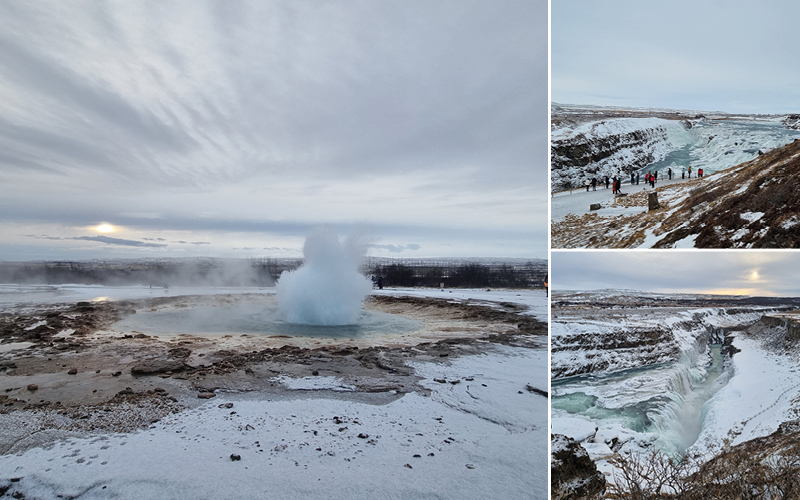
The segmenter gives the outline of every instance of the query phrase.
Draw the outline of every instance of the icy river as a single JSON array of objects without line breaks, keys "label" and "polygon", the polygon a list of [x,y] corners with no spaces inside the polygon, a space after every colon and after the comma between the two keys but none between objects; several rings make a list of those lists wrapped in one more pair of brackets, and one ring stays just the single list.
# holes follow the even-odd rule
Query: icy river
[{"label": "icy river", "polygon": [[552,421],[574,426],[582,420],[598,428],[597,438],[603,438],[605,433],[628,437],[642,444],[649,442],[669,455],[682,454],[695,442],[701,431],[707,402],[728,381],[720,345],[712,345],[703,353],[692,352],[684,354],[680,362],[662,363],[595,375],[576,376],[552,381]]},{"label": "icy river", "polygon": [[691,129],[677,133],[673,130],[670,136],[671,142],[680,147],[668,153],[662,160],[650,164],[638,171],[643,175],[648,172],[658,172],[659,179],[666,179],[668,168],[673,170],[673,178],[682,176],[682,172],[692,167],[692,177],[696,176],[698,169],[703,169],[706,175],[757,158],[759,151],[764,152],[787,144],[800,137],[800,131],[788,129],[780,122],[753,121],[714,120],[697,122]]}]

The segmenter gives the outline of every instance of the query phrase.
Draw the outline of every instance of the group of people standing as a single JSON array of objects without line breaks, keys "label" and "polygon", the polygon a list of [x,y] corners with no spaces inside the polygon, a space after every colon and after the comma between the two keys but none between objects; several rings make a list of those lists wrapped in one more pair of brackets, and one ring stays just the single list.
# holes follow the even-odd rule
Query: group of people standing
[{"label": "group of people standing", "polygon": [[[612,179],[605,175],[600,181],[595,177],[586,179],[585,184],[587,193],[591,189],[595,192],[598,184],[605,183],[606,190],[611,186],[613,194],[617,194],[621,193],[621,178],[615,174]],[[658,180],[658,171],[648,172],[644,176],[645,183],[650,185],[653,189]],[[640,185],[640,171],[630,173],[630,185]],[[688,168],[681,167],[681,178],[685,180],[687,173],[690,179],[693,171],[690,165]],[[673,171],[671,167],[667,169],[666,173],[669,180],[673,180]],[[697,177],[703,177],[704,173],[702,167],[696,171]]]}]

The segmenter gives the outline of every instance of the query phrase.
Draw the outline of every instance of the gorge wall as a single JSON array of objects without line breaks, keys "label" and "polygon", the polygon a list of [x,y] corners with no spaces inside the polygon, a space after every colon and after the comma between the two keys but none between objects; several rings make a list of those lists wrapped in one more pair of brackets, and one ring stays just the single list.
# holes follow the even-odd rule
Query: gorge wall
[{"label": "gorge wall", "polygon": [[669,152],[688,144],[691,140],[686,133],[692,126],[690,121],[678,121],[655,118],[621,118],[581,124],[574,128],[562,128],[552,131],[551,160],[551,182],[553,191],[585,186],[586,178],[621,175],[626,178],[632,172],[661,159]]}]

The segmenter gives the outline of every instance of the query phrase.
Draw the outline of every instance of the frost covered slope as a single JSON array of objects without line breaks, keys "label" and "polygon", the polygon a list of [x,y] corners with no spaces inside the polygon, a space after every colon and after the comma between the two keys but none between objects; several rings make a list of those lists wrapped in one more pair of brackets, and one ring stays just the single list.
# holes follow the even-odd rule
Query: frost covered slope
[{"label": "frost covered slope", "polygon": [[710,248],[787,248],[800,246],[800,141],[796,141],[750,161],[705,177],[665,185],[656,188],[661,209],[647,212],[648,190],[639,191],[620,199],[604,203],[602,209],[591,213],[571,214],[553,222],[551,228],[553,248],[674,248],[687,247]]},{"label": "frost covered slope", "polygon": [[758,321],[766,312],[775,310],[775,306],[762,306],[749,303],[747,298],[710,299],[700,296],[654,296],[644,293],[637,299],[634,292],[618,292],[617,296],[607,291],[585,293],[579,296],[554,292],[552,300],[551,339],[551,375],[554,379],[584,374],[594,374],[674,361],[690,350],[701,350],[710,340],[715,329],[733,327]]}]

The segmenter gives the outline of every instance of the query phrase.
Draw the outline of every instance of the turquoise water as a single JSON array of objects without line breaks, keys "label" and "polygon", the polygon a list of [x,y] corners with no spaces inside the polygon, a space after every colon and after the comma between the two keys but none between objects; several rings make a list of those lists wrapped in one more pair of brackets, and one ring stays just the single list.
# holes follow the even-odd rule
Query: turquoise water
[{"label": "turquoise water", "polygon": [[577,416],[592,422],[598,427],[619,425],[638,433],[651,433],[658,436],[656,444],[662,451],[672,454],[682,454],[695,442],[700,433],[705,412],[704,405],[724,383],[724,364],[719,345],[712,345],[706,356],[695,357],[687,355],[679,362],[651,365],[599,375],[574,377],[552,381],[551,403],[554,421],[561,415]]},{"label": "turquoise water", "polygon": [[177,335],[183,333],[197,335],[242,334],[265,335],[281,335],[332,338],[362,338],[376,335],[409,333],[421,329],[423,325],[419,321],[403,316],[372,311],[361,311],[356,323],[352,325],[325,326],[294,324],[284,322],[277,307],[268,305],[250,304],[238,304],[236,305],[199,307],[182,309],[169,309],[146,312],[138,312],[113,324],[112,328],[122,332],[136,331],[151,335]]}]

